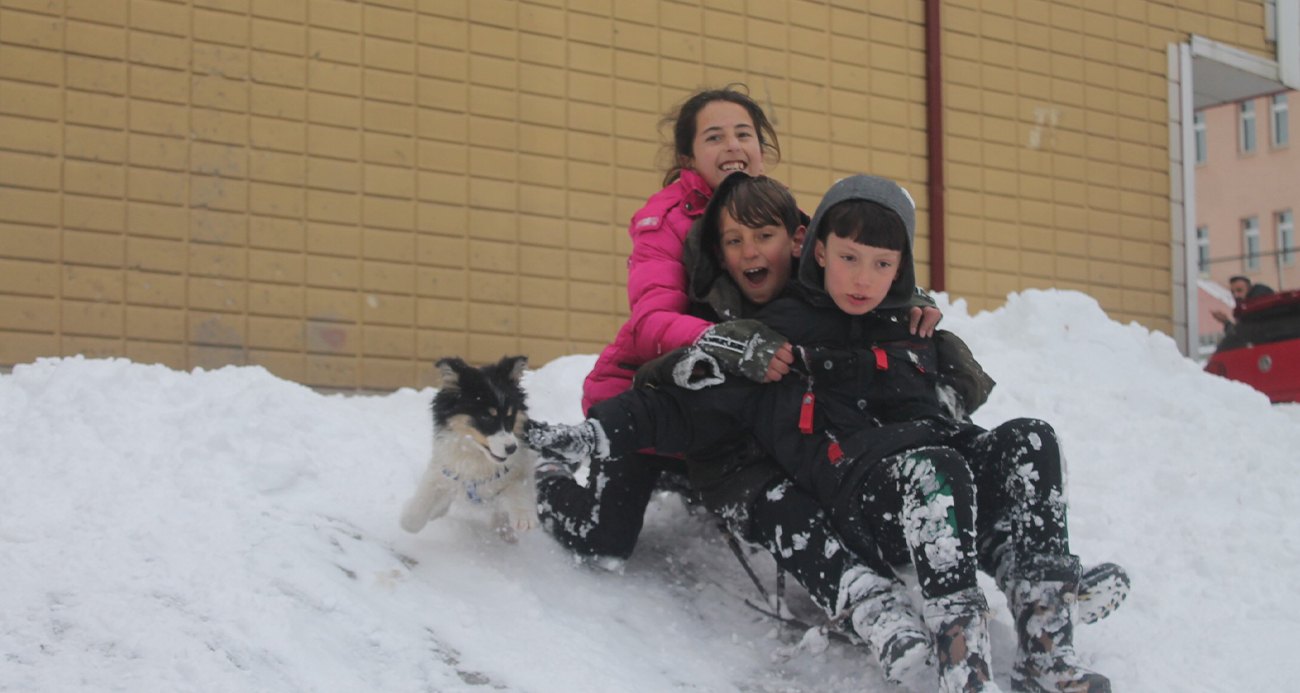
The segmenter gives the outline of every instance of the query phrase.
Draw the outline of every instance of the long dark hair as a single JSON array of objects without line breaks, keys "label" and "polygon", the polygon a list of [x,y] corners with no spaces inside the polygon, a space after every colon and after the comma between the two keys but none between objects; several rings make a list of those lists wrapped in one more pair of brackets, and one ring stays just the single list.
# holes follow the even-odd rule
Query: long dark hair
[{"label": "long dark hair", "polygon": [[671,128],[672,136],[669,165],[663,182],[665,187],[677,180],[685,167],[684,162],[692,157],[699,112],[710,103],[717,101],[726,101],[740,105],[746,109],[754,125],[765,160],[773,166],[780,160],[780,149],[775,130],[762,108],[748,95],[748,87],[741,83],[731,83],[721,88],[701,90],[673,109],[660,123],[661,130]]}]

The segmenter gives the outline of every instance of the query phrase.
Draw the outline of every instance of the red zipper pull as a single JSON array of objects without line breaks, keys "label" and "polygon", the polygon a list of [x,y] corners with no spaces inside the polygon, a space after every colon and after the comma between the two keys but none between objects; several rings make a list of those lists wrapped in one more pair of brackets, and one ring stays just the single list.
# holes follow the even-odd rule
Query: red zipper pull
[{"label": "red zipper pull", "polygon": [[827,434],[831,441],[831,442],[828,448],[828,457],[832,465],[836,465],[843,459],[844,455],[842,450],[838,441],[833,435],[828,432]]},{"label": "red zipper pull", "polygon": [[808,380],[808,388],[802,399],[799,420],[799,430],[804,434],[813,434],[813,420],[815,400],[815,396],[812,390],[813,380],[811,375]]},{"label": "red zipper pull", "polygon": [[888,370],[889,366],[886,352],[882,349],[878,347],[872,347],[872,350],[875,356],[876,364],[876,368],[879,370]]}]

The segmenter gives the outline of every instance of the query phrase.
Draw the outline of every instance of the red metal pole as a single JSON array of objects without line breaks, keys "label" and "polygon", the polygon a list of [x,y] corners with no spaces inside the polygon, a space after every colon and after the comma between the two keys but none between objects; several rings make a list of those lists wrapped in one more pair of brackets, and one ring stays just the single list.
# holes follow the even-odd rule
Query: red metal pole
[{"label": "red metal pole", "polygon": [[926,0],[926,68],[928,171],[929,176],[928,187],[930,230],[930,267],[931,271],[930,288],[936,291],[946,291],[946,266],[944,149],[942,59],[941,41],[942,29],[940,0]]}]

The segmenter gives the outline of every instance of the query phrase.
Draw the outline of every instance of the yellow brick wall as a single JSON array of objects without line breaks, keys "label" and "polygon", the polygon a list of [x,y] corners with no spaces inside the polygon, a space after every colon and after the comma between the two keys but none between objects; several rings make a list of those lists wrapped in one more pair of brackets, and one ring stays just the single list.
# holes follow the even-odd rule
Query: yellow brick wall
[{"label": "yellow brick wall", "polygon": [[1001,306],[1008,291],[1053,287],[1084,291],[1096,298],[1111,317],[1172,333],[1170,188],[1167,45],[1197,34],[1273,59],[1273,48],[1264,41],[1264,7],[1258,0],[1165,0],[1157,3],[1126,0],[953,0],[944,3],[948,168],[948,291],[969,300],[973,310]]},{"label": "yellow brick wall", "polygon": [[[774,118],[785,158],[771,173],[790,184],[807,209],[836,177],[863,170],[901,180],[921,204],[918,258],[928,257],[923,0],[706,0],[699,2],[600,0],[0,0],[0,365],[53,355],[119,356],[181,368],[260,363],[278,375],[318,386],[383,388],[434,383],[432,360],[453,353],[478,362],[527,352],[536,366],[564,353],[596,353],[626,316],[626,221],[659,184],[657,122],[667,109],[700,85],[744,81]],[[1193,31],[1265,55],[1262,3],[1243,0],[1129,1],[956,0],[945,2],[949,200],[949,290],[978,308],[997,306],[1008,291],[1033,286],[1075,287],[1096,295],[1113,315],[1168,330],[1171,317],[1164,45]]]}]

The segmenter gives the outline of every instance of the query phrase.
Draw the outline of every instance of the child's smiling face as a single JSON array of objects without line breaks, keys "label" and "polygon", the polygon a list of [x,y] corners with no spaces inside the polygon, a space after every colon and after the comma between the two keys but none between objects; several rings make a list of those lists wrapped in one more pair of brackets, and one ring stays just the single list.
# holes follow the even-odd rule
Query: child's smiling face
[{"label": "child's smiling face", "polygon": [[701,109],[696,117],[696,132],[689,167],[702,177],[709,186],[715,190],[724,178],[734,172],[746,172],[753,176],[763,173],[763,152],[758,132],[748,111],[739,104],[723,100],[710,102]]},{"label": "child's smiling face", "polygon": [[776,297],[790,280],[793,256],[802,233],[791,235],[784,226],[778,224],[754,228],[747,227],[735,220],[726,208],[719,214],[719,259],[737,285],[751,302],[762,305]]},{"label": "child's smiling face", "polygon": [[901,251],[864,245],[832,233],[824,240],[818,240],[815,249],[815,259],[824,269],[824,287],[834,302],[842,311],[851,315],[863,315],[878,307],[888,293],[898,273],[902,255]]}]

